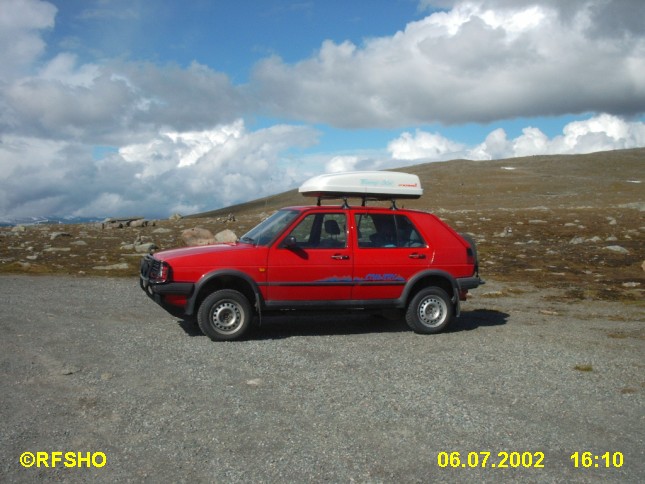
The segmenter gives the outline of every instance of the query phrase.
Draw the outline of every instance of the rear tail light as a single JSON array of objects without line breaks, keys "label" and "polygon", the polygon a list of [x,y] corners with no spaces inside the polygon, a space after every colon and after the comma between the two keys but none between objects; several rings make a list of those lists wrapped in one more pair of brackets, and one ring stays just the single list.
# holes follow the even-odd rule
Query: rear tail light
[{"label": "rear tail light", "polygon": [[474,265],[475,263],[475,259],[473,251],[471,247],[468,247],[466,250],[467,260],[467,264],[471,264]]}]

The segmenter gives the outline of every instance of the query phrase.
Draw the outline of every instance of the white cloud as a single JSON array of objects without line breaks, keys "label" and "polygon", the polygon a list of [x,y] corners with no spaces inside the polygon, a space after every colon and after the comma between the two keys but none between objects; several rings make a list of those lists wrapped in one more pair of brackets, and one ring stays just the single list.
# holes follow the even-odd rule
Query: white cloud
[{"label": "white cloud", "polygon": [[351,155],[339,155],[331,158],[325,165],[325,173],[333,173],[350,171],[354,171],[361,160],[361,158],[357,156]]},{"label": "white cloud", "polygon": [[498,128],[491,132],[482,143],[473,147],[468,147],[445,138],[440,135],[417,130],[414,136],[406,132],[388,144],[388,151],[394,159],[412,161],[417,163],[462,158],[477,160],[485,160],[537,155],[566,154],[576,154],[619,149],[625,149],[645,146],[645,122],[629,122],[613,115],[603,114],[585,120],[572,122],[565,126],[561,135],[550,138],[539,129],[534,127],[523,128],[521,136],[509,140],[504,129]]},{"label": "white cloud", "polygon": [[60,54],[45,65],[37,75],[22,78],[8,85],[0,95],[7,107],[4,119],[0,117],[0,127],[8,131],[61,139],[72,137],[89,143],[118,144],[147,138],[162,129],[172,128],[184,131],[211,126],[215,123],[224,123],[234,120],[243,109],[245,101],[225,76],[195,63],[185,69],[172,65],[162,67],[151,64],[106,64],[101,66],[90,64],[78,65],[74,55]]},{"label": "white cloud", "polygon": [[299,181],[280,166],[285,158],[285,152],[294,147],[306,147],[316,142],[318,133],[309,127],[278,125],[252,132],[247,131],[242,120],[199,132],[160,133],[148,142],[126,146],[97,162],[91,158],[91,147],[62,141],[44,141],[37,138],[2,136],[0,143],[0,215],[16,217],[46,215],[110,216],[140,214],[162,217],[177,211],[184,213],[209,210],[290,189]]},{"label": "white cloud", "polygon": [[58,82],[64,85],[70,86],[79,86],[91,88],[95,81],[101,74],[100,68],[95,64],[87,64],[77,67],[77,58],[74,54],[68,53],[60,53],[45,65],[38,74],[38,78],[44,81],[53,82]]},{"label": "white cloud", "polygon": [[465,147],[461,144],[450,140],[437,133],[429,133],[418,130],[414,136],[407,132],[403,133],[399,138],[390,142],[387,149],[395,159],[404,160],[430,159],[434,161],[450,159],[455,158],[455,154],[460,153]]},{"label": "white cloud", "polygon": [[3,0],[0,9],[0,44],[2,48],[0,52],[0,81],[10,81],[29,72],[34,62],[44,53],[46,45],[41,36],[41,31],[53,28],[55,15],[57,10],[52,4],[37,0]]},{"label": "white cloud", "polygon": [[[394,36],[368,39],[360,46],[347,42],[325,41],[315,56],[289,65],[277,57],[269,58],[258,64],[253,78],[261,97],[269,101],[273,112],[313,122],[323,122],[342,127],[393,127],[412,124],[435,123],[487,122],[511,117],[553,115],[586,112],[604,112],[626,115],[643,112],[645,108],[645,29],[620,30],[623,24],[629,29],[629,14],[620,1],[591,0],[571,2],[500,1],[452,1],[452,10],[436,12],[419,21],[412,22]],[[609,23],[605,16],[617,13],[626,21]],[[645,13],[641,5],[635,11]]]}]

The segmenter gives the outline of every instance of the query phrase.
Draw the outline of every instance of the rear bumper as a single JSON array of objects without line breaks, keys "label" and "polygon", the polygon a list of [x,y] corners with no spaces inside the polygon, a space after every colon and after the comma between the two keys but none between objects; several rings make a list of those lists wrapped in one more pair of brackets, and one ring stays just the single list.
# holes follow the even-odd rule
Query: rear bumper
[{"label": "rear bumper", "polygon": [[458,278],[456,280],[460,291],[465,291],[476,288],[486,283],[478,276],[474,276],[476,277]]}]

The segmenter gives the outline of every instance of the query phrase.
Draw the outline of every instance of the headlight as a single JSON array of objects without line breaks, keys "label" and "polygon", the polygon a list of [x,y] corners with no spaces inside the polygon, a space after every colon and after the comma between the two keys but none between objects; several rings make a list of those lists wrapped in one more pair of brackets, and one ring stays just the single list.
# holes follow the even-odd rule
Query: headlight
[{"label": "headlight", "polygon": [[152,283],[163,283],[167,282],[170,278],[170,265],[163,261],[159,261],[155,259],[152,267],[149,274],[149,281]]}]

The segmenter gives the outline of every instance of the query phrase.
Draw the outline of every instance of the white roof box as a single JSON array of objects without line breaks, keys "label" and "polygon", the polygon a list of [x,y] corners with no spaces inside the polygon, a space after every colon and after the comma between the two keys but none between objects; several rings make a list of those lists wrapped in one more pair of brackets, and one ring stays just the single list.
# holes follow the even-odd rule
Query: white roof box
[{"label": "white roof box", "polygon": [[417,199],[424,193],[418,176],[400,172],[376,171],[360,171],[358,172],[351,172],[327,174],[314,177],[306,181],[300,186],[299,191],[302,195],[323,198],[359,197],[364,199],[379,200],[408,199]]}]

